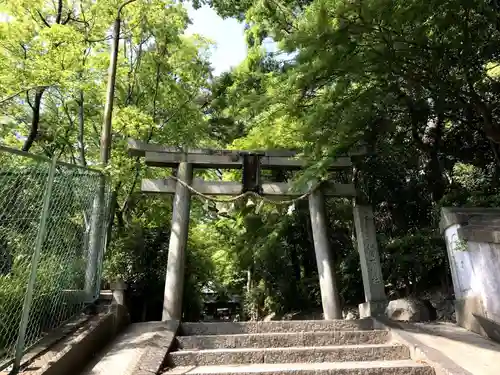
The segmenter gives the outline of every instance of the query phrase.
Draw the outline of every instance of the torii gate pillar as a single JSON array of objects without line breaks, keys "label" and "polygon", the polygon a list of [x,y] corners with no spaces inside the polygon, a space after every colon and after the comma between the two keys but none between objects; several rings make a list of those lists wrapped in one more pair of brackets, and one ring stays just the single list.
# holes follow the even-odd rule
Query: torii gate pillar
[{"label": "torii gate pillar", "polygon": [[[162,320],[180,320],[182,313],[182,306],[185,260],[185,254],[187,245],[190,211],[190,192],[188,188],[181,183],[177,181],[175,190],[175,194],[173,202],[171,232],[169,246],[164,296]],[[190,185],[193,178],[193,168],[191,163],[180,162],[177,171],[177,178]]]},{"label": "torii gate pillar", "polygon": [[318,270],[319,280],[323,311],[325,320],[342,319],[342,312],[339,299],[339,295],[337,286],[334,266],[328,236],[328,225],[325,208],[323,193],[319,187],[309,195],[309,206],[314,246]]}]

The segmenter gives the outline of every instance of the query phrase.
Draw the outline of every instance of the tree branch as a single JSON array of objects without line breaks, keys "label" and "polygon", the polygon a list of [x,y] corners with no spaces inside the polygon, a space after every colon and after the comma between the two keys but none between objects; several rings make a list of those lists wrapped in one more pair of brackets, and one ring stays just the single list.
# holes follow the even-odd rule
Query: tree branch
[{"label": "tree branch", "polygon": [[[24,89],[23,89],[5,98],[0,100],[0,105],[11,100],[24,93],[29,93],[29,91],[36,89],[44,89],[44,90],[50,87],[51,86],[35,86]],[[27,101],[31,108],[31,104],[28,96]]]},{"label": "tree branch", "polygon": [[36,10],[37,13],[42,21],[46,26],[50,28],[51,26],[45,19],[39,10]]},{"label": "tree branch", "polygon": [[118,14],[117,12],[118,18],[121,16],[121,12],[125,6],[126,6],[131,3],[137,1],[135,0],[129,0],[127,1],[121,5],[118,9]]},{"label": "tree branch", "polygon": [[28,136],[22,148],[22,151],[29,151],[35,140],[38,134],[39,123],[40,119],[40,110],[42,97],[45,90],[45,88],[38,88],[35,94],[35,100],[32,107],[33,114],[30,131]]},{"label": "tree branch", "polygon": [[65,20],[60,24],[65,25],[71,20],[72,20],[76,22],[78,22],[80,21],[71,17],[73,12],[69,11]]}]

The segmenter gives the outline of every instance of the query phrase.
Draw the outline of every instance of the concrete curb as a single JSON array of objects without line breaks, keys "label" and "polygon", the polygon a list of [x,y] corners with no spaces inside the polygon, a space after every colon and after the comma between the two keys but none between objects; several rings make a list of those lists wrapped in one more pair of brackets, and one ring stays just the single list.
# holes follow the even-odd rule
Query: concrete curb
[{"label": "concrete curb", "polygon": [[147,349],[142,353],[137,362],[130,375],[148,375],[159,374],[163,367],[176,335],[179,327],[179,321],[175,320],[165,321],[166,329],[157,333],[149,340]]},{"label": "concrete curb", "polygon": [[410,356],[415,362],[426,364],[434,368],[436,375],[474,375],[457,364],[448,357],[439,351],[424,344],[411,333],[424,333],[433,334],[431,332],[419,327],[405,323],[392,321],[386,318],[373,318],[375,329],[385,329],[390,331],[393,339],[397,342],[407,346],[410,350]]},{"label": "concrete curb", "polygon": [[[83,326],[88,323],[92,317],[88,315],[82,314],[67,322],[64,326],[54,330],[36,344],[23,355],[21,362],[21,369],[29,369],[32,364],[44,357],[51,348],[77,332]],[[0,363],[3,368],[0,372],[0,375],[8,375],[12,366],[12,360]]]},{"label": "concrete curb", "polygon": [[128,323],[128,312],[121,306],[113,306],[110,311],[97,315],[76,331],[76,336],[67,341],[63,341],[59,344],[64,347],[37,371],[33,371],[32,374],[37,375],[65,375],[79,372],[93,356],[115,337],[118,332]]}]

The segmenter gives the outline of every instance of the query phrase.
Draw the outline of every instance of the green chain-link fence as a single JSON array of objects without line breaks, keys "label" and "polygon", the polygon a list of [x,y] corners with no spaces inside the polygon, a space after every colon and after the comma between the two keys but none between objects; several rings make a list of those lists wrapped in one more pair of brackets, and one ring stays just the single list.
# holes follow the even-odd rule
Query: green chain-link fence
[{"label": "green chain-link fence", "polygon": [[0,370],[7,366],[18,366],[24,352],[52,330],[60,326],[82,311],[86,304],[93,302],[99,294],[101,266],[108,218],[108,184],[101,172],[17,151],[0,146]]}]

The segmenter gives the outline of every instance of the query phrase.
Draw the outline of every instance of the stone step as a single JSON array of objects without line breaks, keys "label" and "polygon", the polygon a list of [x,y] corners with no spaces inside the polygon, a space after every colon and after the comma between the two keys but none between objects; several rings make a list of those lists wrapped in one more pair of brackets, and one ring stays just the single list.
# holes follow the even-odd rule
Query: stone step
[{"label": "stone step", "polygon": [[369,330],[373,329],[373,321],[370,319],[362,319],[358,320],[340,320],[294,321],[282,321],[260,322],[232,322],[198,323],[185,323],[181,324],[180,335],[220,335],[254,333],[287,332],[305,332],[338,331]]},{"label": "stone step", "polygon": [[197,351],[182,351],[169,353],[168,362],[169,366],[187,366],[194,365],[198,366],[217,365],[269,363],[298,363],[317,362],[358,361],[397,360],[410,359],[410,353],[408,348],[402,345],[398,345],[383,344],[381,345],[366,345],[310,347],[275,348],[265,349],[256,348],[250,349],[217,349]]},{"label": "stone step", "polygon": [[500,227],[500,212],[495,215],[479,215],[470,217],[468,222],[468,226],[487,226]]},{"label": "stone step", "polygon": [[177,336],[176,341],[177,347],[184,350],[197,349],[249,348],[264,348],[287,347],[339,345],[382,344],[387,343],[391,337],[390,331],[381,330],[365,331],[350,331],[316,332],[277,333],[243,334],[227,335],[187,336]]},{"label": "stone step", "polygon": [[178,375],[182,374],[191,375],[253,375],[257,374],[266,375],[435,375],[434,371],[431,367],[408,360],[402,360],[400,361],[374,361],[352,362],[334,362],[312,363],[272,364],[257,364],[229,366],[200,366],[178,367],[167,371],[166,374],[173,375]]}]

